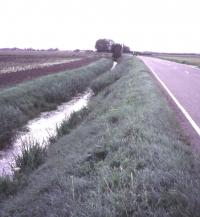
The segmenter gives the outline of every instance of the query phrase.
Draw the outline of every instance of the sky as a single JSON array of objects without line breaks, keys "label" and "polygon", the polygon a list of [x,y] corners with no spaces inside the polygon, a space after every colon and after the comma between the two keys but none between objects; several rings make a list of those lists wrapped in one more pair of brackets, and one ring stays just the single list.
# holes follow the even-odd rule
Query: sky
[{"label": "sky", "polygon": [[41,49],[58,48],[63,50],[86,49],[94,49],[96,39],[105,38],[111,39],[118,43],[122,43],[128,45],[132,50],[143,51],[174,52],[193,52],[200,53],[200,30],[199,26],[200,20],[200,15],[199,11],[200,5],[200,0],[0,0],[0,48],[12,47]]}]

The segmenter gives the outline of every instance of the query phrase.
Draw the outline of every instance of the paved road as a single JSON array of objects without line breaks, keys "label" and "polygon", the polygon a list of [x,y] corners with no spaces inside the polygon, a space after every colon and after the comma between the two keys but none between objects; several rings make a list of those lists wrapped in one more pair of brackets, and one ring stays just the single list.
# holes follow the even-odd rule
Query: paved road
[{"label": "paved road", "polygon": [[[175,103],[184,115],[187,120],[193,128],[198,135],[200,136],[200,69],[190,66],[169,61],[159,59],[155,58],[141,56],[140,59],[142,59],[145,64],[149,67],[154,75],[171,97]],[[199,138],[199,144],[200,142],[200,137]]]}]

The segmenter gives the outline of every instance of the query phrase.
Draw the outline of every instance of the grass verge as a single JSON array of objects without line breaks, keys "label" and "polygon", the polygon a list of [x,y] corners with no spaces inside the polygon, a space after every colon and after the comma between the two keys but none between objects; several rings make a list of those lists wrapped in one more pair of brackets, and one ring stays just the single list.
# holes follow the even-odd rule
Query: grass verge
[{"label": "grass verge", "polygon": [[120,64],[126,64],[124,75],[115,82],[103,89],[98,94],[91,102],[89,106],[90,112],[83,122],[68,134],[58,139],[54,145],[49,146],[47,153],[47,159],[44,164],[29,175],[27,185],[22,191],[0,203],[0,213],[1,217],[10,216],[33,216],[38,217],[43,216],[112,217],[132,216],[145,217],[191,216],[198,217],[200,212],[200,155],[194,153],[187,144],[180,128],[176,121],[174,113],[169,106],[146,67],[138,58],[126,58]]},{"label": "grass verge", "polygon": [[85,67],[78,69],[64,72],[42,77],[33,81],[27,82],[14,87],[2,90],[0,94],[0,149],[10,142],[10,140],[15,133],[18,128],[22,126],[30,119],[34,117],[43,111],[53,109],[62,102],[67,101],[76,94],[85,90],[91,83],[94,79],[102,73],[108,71],[112,65],[112,61],[108,59],[102,59]]}]

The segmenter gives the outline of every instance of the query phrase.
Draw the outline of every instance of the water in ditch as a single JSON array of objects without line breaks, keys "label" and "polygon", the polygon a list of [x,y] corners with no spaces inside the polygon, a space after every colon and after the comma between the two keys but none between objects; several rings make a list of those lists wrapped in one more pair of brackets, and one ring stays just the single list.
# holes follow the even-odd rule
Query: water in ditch
[{"label": "water in ditch", "polygon": [[15,167],[14,163],[16,156],[20,155],[22,146],[25,141],[37,141],[41,145],[46,145],[50,137],[56,135],[56,128],[59,127],[63,120],[69,119],[70,115],[74,112],[78,111],[87,106],[89,100],[92,95],[92,91],[88,90],[83,94],[81,94],[74,98],[70,101],[62,104],[54,111],[46,112],[41,113],[39,117],[29,121],[25,127],[27,130],[26,132],[22,131],[17,133],[16,138],[13,142],[10,148],[0,151],[0,176],[11,175],[13,172],[12,167]]},{"label": "water in ditch", "polygon": [[117,62],[115,61],[114,60],[113,65],[111,69],[111,71],[114,70],[115,66],[116,68]]}]

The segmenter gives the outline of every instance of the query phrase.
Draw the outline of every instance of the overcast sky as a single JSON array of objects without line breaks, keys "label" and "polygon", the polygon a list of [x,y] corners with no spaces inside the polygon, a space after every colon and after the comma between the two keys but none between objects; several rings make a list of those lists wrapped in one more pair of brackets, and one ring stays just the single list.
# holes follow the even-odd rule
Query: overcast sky
[{"label": "overcast sky", "polygon": [[108,38],[112,39],[116,42],[127,44],[134,50],[148,51],[183,52],[196,52],[200,53],[200,30],[199,26],[200,20],[200,0],[0,0],[0,48],[8,47],[33,48],[45,48],[74,49],[78,48],[83,49],[94,49],[95,41],[100,38]]}]

